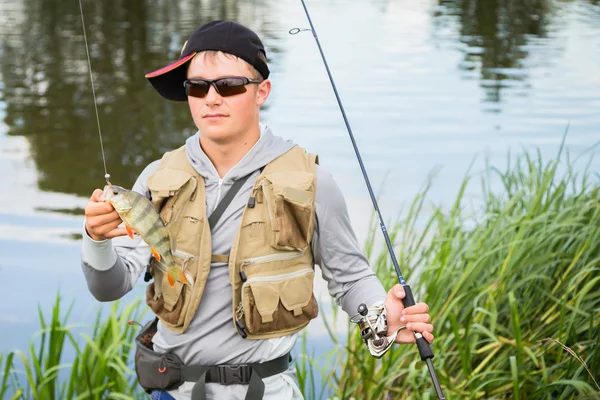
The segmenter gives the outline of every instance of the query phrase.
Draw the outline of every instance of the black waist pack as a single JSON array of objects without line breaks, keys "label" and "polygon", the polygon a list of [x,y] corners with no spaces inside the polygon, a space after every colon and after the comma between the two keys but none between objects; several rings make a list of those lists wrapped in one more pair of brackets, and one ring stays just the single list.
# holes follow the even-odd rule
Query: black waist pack
[{"label": "black waist pack", "polygon": [[152,342],[152,338],[157,331],[158,318],[155,318],[143,327],[135,339],[136,345],[135,364],[135,368],[138,380],[143,389],[149,393],[153,390],[171,390],[177,388],[184,382],[182,372],[183,361],[176,355],[168,353],[158,353],[153,350]]},{"label": "black waist pack", "polygon": [[196,382],[192,390],[192,400],[205,400],[205,385],[212,382],[224,385],[239,384],[245,384],[249,386],[244,400],[262,400],[264,392],[264,383],[261,379],[281,373],[287,370],[292,359],[289,353],[275,359],[261,363],[242,365],[226,365],[206,366],[198,365],[186,366],[177,355],[169,353],[158,353],[153,350],[152,339],[157,331],[158,317],[144,325],[136,338],[135,368],[139,383],[148,394],[153,390],[172,390],[182,385],[184,381]]}]

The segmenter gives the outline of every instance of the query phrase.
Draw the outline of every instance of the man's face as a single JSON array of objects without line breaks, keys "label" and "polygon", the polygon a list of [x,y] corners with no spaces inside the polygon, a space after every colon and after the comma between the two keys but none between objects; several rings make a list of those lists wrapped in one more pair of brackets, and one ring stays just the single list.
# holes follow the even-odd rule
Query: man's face
[{"label": "man's face", "polygon": [[[242,137],[251,129],[258,126],[259,116],[259,108],[266,100],[270,91],[270,81],[264,80],[261,84],[255,84],[251,83],[245,86],[247,92],[226,97],[221,96],[211,84],[208,94],[204,98],[200,98],[188,96],[188,102],[195,124],[200,131],[201,137],[219,143],[227,143]],[[213,57],[199,54],[192,60],[187,73],[187,78],[202,78],[211,80],[228,76],[241,76],[254,79],[252,67],[243,60],[219,52]]]}]

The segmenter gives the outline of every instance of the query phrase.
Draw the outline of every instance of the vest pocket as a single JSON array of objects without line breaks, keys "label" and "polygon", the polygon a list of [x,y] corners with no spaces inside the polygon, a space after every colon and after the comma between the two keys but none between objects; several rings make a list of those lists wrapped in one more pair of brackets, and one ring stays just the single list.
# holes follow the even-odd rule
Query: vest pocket
[{"label": "vest pocket", "polygon": [[318,306],[313,294],[314,269],[310,268],[305,268],[294,272],[280,275],[256,277],[250,278],[242,285],[242,302],[246,326],[250,334],[262,334],[295,329],[304,326],[318,314]]},{"label": "vest pocket", "polygon": [[181,205],[194,196],[197,186],[197,181],[192,175],[184,171],[167,169],[157,171],[148,178],[148,188],[150,192],[153,204],[160,214],[165,224],[169,224],[173,219],[177,219],[180,215],[174,216],[173,212],[177,205]]},{"label": "vest pocket", "polygon": [[262,185],[271,223],[272,234],[270,238],[271,246],[279,250],[305,250],[310,240],[312,225],[311,226],[314,203],[314,192],[312,186],[314,175],[306,172],[294,172],[286,171],[267,174]]},{"label": "vest pocket", "polygon": [[[152,259],[151,264],[151,268],[154,281],[148,285],[146,292],[146,302],[153,312],[164,321],[175,326],[179,326],[183,324],[184,319],[189,303],[186,298],[189,292],[181,282],[175,281],[173,288],[168,284],[167,275],[157,264],[156,260]],[[172,255],[177,264],[185,266],[187,259]],[[182,252],[174,252],[177,254]]]},{"label": "vest pocket", "polygon": [[241,226],[242,237],[241,242],[245,243],[258,241],[260,240],[264,240],[265,236],[264,232],[266,223],[265,218],[260,211],[256,211],[251,209],[246,209]]}]

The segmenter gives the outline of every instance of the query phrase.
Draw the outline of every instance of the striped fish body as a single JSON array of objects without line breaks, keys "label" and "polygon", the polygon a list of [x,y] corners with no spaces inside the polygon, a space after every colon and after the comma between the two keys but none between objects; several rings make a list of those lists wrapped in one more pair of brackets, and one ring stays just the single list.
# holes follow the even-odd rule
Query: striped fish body
[{"label": "striped fish body", "polygon": [[150,248],[154,257],[159,261],[159,265],[167,274],[167,278],[170,286],[174,286],[176,280],[185,283],[193,284],[190,276],[184,272],[181,268],[174,260],[172,255],[173,245],[170,234],[159,214],[150,201],[144,196],[134,191],[128,190],[118,186],[112,185],[105,187],[104,192],[105,201],[109,202],[114,208],[121,218],[125,225],[129,236],[133,239],[133,229],[137,232]]}]

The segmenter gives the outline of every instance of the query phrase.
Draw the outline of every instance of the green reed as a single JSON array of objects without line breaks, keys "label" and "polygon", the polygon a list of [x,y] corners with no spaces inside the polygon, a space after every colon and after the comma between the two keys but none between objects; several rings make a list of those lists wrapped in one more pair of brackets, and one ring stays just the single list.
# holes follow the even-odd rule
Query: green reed
[{"label": "green reed", "polygon": [[[71,310],[70,306],[61,319],[61,299],[58,295],[49,322],[38,307],[41,330],[33,337],[27,353],[17,350],[0,357],[0,398],[45,400],[72,399],[133,399],[141,397],[141,391],[131,367],[131,349],[134,344],[135,328],[127,324],[130,319],[137,320],[140,316],[140,300],[136,300],[121,309],[118,302],[111,304],[109,316],[103,316],[99,310],[92,327],[67,324]],[[64,360],[66,354],[73,353],[73,360]],[[89,328],[81,332],[76,332],[82,328]]]},{"label": "green reed", "polygon": [[[428,303],[435,327],[434,362],[447,399],[553,399],[600,398],[600,238],[599,177],[586,167],[580,177],[575,173],[569,158],[565,174],[558,174],[559,159],[544,163],[539,153],[534,157],[525,152],[512,161],[509,155],[506,171],[488,166],[481,178],[482,197],[470,205],[466,195],[472,176],[466,176],[456,198],[448,208],[432,206],[425,202],[430,183],[415,197],[406,215],[389,229],[397,254],[399,264],[417,299]],[[328,369],[340,368],[326,380],[337,399],[434,399],[435,395],[425,362],[421,362],[415,345],[395,346],[379,361],[369,355],[354,324],[350,323],[346,343],[339,341],[335,332],[329,333],[336,346],[327,356],[329,360],[338,359]],[[380,232],[374,220],[364,249],[375,270],[387,289],[398,282],[386,248],[375,253],[375,243]],[[501,183],[502,190],[492,191],[493,181]]]}]

